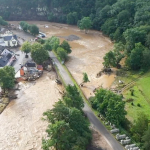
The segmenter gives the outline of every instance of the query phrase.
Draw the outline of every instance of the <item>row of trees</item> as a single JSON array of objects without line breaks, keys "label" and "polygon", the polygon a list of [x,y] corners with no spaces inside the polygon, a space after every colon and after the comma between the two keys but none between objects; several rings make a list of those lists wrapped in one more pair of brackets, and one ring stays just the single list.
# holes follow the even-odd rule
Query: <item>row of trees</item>
[{"label": "row of trees", "polygon": [[52,37],[46,40],[40,39],[37,41],[42,44],[43,44],[44,48],[50,51],[53,50],[54,50],[54,51],[58,56],[60,59],[60,60],[65,62],[68,58],[68,53],[69,55],[72,51],[70,46],[68,42],[64,40],[60,45],[60,42],[59,38],[58,38],[54,36],[52,36]]},{"label": "row of trees", "polygon": [[42,148],[45,150],[49,150],[50,147],[54,147],[57,150],[78,150],[80,149],[85,150],[91,139],[91,132],[89,128],[89,123],[83,114],[82,109],[84,105],[83,99],[82,98],[76,87],[77,86],[72,86],[70,85],[66,87],[66,92],[63,97],[62,100],[58,101],[51,110],[46,111],[43,115],[46,116],[46,119],[49,123],[48,127],[46,131],[48,135],[47,136],[45,140],[43,137],[42,144]]},{"label": "row of trees", "polygon": [[68,54],[71,53],[71,48],[68,42],[64,40],[60,45],[60,43],[59,39],[56,37],[52,37],[46,40],[40,39],[39,38],[38,42],[33,43],[35,44],[30,44],[32,43],[25,41],[21,48],[21,49],[25,54],[26,52],[26,57],[29,52],[31,52],[31,56],[36,63],[39,64],[43,64],[43,62],[47,60],[49,56],[48,51],[54,50],[60,59],[61,60],[65,62],[68,58]]},{"label": "row of trees", "polygon": [[27,22],[23,21],[21,21],[20,24],[21,28],[26,32],[28,32],[28,30],[31,34],[35,35],[34,36],[39,34],[39,29],[36,25],[32,24],[34,25],[31,24],[30,26]]}]

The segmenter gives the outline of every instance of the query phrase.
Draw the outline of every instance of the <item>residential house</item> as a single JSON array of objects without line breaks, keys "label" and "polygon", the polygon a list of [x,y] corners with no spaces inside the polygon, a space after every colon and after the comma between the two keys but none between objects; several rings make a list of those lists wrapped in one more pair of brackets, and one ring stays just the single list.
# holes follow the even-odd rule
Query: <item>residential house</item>
[{"label": "residential house", "polygon": [[0,37],[0,46],[5,47],[6,46],[4,40],[4,38]]},{"label": "residential house", "polygon": [[0,68],[4,67],[5,66],[11,66],[16,59],[14,52],[11,51],[2,46],[0,46]]},{"label": "residential house", "polygon": [[0,35],[0,38],[3,39],[3,43],[4,42],[6,47],[12,47],[20,45],[19,44],[18,40],[16,35],[13,35],[13,33],[9,31],[6,31],[6,32]]},{"label": "residential house", "polygon": [[25,64],[24,69],[24,73],[29,77],[34,77],[38,76],[39,71],[38,70],[36,66],[35,62],[29,61]]}]

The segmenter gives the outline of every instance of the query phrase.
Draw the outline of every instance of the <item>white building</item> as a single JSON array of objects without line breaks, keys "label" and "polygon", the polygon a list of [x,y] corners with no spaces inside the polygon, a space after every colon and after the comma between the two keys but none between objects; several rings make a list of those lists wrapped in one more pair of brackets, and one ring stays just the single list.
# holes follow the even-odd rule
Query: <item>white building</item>
[{"label": "white building", "polygon": [[0,38],[1,40],[0,45],[2,46],[11,47],[18,46],[19,45],[18,40],[16,35],[13,35],[13,33],[9,31],[6,31],[6,32],[0,35],[1,37]]}]

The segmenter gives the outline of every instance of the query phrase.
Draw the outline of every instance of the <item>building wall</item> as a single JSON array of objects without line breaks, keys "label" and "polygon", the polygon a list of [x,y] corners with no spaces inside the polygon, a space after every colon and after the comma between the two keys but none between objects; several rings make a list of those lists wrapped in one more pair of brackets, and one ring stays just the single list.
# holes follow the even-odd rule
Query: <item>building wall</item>
[{"label": "building wall", "polygon": [[13,44],[12,41],[4,41],[6,46],[15,47],[13,46],[18,46],[18,42],[16,40],[16,44]]}]

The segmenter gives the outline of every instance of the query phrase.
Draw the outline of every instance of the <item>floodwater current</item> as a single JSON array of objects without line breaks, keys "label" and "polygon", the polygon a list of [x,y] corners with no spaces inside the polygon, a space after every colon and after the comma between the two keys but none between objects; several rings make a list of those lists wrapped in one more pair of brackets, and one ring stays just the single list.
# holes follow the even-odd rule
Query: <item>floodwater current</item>
[{"label": "floodwater current", "polygon": [[[18,99],[12,100],[0,116],[0,150],[41,150],[41,138],[47,136],[45,132],[47,125],[47,123],[41,120],[43,112],[53,107],[53,105],[61,96],[59,93],[60,89],[53,79],[55,78],[55,73],[45,73],[40,79],[32,83],[21,83],[21,90],[18,94]],[[91,30],[86,34],[75,26],[71,26],[67,25],[54,23],[35,21],[30,21],[29,23],[38,25],[41,31],[45,33],[47,37],[55,36],[59,37],[61,42],[67,37],[71,35],[76,35],[79,39],[70,41],[69,42],[72,48],[72,52],[69,56],[69,61],[65,64],[79,85],[82,82],[83,72],[87,72],[90,82],[86,83],[82,89],[87,98],[93,95],[93,90],[98,87],[101,86],[105,88],[109,88],[114,80],[115,75],[103,75],[97,79],[96,75],[103,67],[102,63],[104,55],[111,49],[113,48],[113,43],[107,37],[103,36],[101,32]],[[19,32],[19,37],[24,36],[25,33]],[[18,24],[18,22],[10,22],[13,24]]]}]

